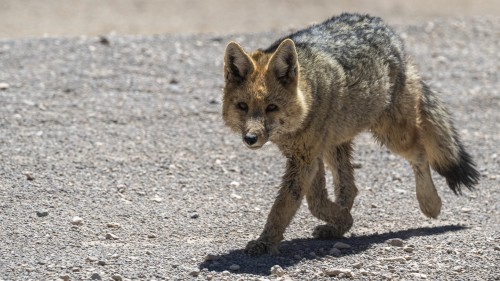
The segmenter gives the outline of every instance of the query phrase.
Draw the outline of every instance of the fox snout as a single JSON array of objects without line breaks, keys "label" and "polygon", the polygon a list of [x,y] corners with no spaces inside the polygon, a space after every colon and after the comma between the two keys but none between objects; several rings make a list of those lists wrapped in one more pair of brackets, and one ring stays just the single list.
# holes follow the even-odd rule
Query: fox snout
[{"label": "fox snout", "polygon": [[266,134],[261,132],[255,131],[250,130],[243,134],[243,141],[248,148],[253,149],[257,149],[262,147],[267,141],[268,140]]},{"label": "fox snout", "polygon": [[252,133],[247,133],[243,138],[244,142],[249,146],[250,146],[254,145],[257,141],[258,139],[257,135],[256,135]]}]

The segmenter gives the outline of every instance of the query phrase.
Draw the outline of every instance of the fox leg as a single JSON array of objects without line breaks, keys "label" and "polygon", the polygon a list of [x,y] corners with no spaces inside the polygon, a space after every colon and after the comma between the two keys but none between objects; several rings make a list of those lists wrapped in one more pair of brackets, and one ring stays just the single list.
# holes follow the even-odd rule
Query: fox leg
[{"label": "fox leg", "polygon": [[325,173],[323,163],[321,163],[320,167],[311,187],[307,192],[306,197],[309,209],[313,215],[328,223],[325,225],[316,226],[313,232],[313,237],[317,238],[326,239],[342,237],[342,235],[348,231],[352,226],[353,220],[348,208],[330,200],[328,197],[328,193],[325,184]]},{"label": "fox leg", "polygon": [[289,224],[299,207],[306,191],[310,186],[315,174],[317,173],[318,167],[317,161],[311,161],[309,165],[305,160],[289,159],[287,163],[287,167],[280,190],[268,216],[266,224],[263,231],[258,239],[249,242],[245,248],[245,252],[251,255],[259,255],[267,253],[275,254],[279,252],[278,248],[286,228]]},{"label": "fox leg", "polygon": [[[385,145],[393,152],[404,157],[412,166],[414,173],[416,184],[416,194],[420,209],[427,217],[436,218],[440,212],[442,203],[433,182],[430,171],[429,164],[425,155],[425,149],[420,140],[422,133],[416,123],[416,118],[412,119],[394,120],[394,116],[389,117],[385,116],[380,119],[378,125],[371,130],[378,141]],[[412,116],[410,112],[408,116]]]},{"label": "fox leg", "polygon": [[325,239],[340,237],[352,227],[353,221],[350,211],[353,205],[354,199],[357,194],[357,189],[354,183],[353,170],[350,161],[350,157],[352,149],[351,142],[336,147],[334,152],[327,152],[325,159],[332,171],[334,182],[335,202],[330,201],[325,184],[325,177],[324,166],[321,160],[320,161],[318,172],[313,183],[306,196],[311,213],[318,218],[326,222],[326,225],[317,226],[313,232],[313,237]]}]

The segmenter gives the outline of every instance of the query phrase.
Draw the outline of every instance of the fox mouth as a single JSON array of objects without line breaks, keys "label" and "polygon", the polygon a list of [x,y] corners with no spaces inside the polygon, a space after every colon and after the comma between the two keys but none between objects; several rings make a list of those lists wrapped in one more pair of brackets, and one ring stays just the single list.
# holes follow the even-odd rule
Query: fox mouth
[{"label": "fox mouth", "polygon": [[264,145],[262,144],[255,144],[251,145],[247,144],[244,140],[243,142],[245,143],[246,147],[252,150],[256,150],[261,148]]}]

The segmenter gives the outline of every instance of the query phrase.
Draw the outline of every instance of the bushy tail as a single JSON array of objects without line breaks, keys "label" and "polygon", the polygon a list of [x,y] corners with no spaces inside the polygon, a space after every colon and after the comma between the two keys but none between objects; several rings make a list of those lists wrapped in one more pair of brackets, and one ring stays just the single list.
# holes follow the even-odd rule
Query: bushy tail
[{"label": "bushy tail", "polygon": [[446,178],[447,183],[455,194],[461,194],[461,185],[465,186],[471,191],[478,182],[480,175],[472,158],[466,151],[454,126],[450,115],[436,95],[426,84],[422,82],[422,95],[420,103],[421,125],[424,133],[423,138],[427,158],[431,167],[442,176]]}]

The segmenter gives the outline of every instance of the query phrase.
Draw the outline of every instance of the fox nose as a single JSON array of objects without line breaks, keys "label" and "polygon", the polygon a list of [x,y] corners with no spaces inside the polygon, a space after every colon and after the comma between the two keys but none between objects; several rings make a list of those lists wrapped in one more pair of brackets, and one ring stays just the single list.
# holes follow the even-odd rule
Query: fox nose
[{"label": "fox nose", "polygon": [[256,137],[258,136],[252,133],[247,133],[244,137],[244,142],[250,146],[256,143],[258,138]]}]

